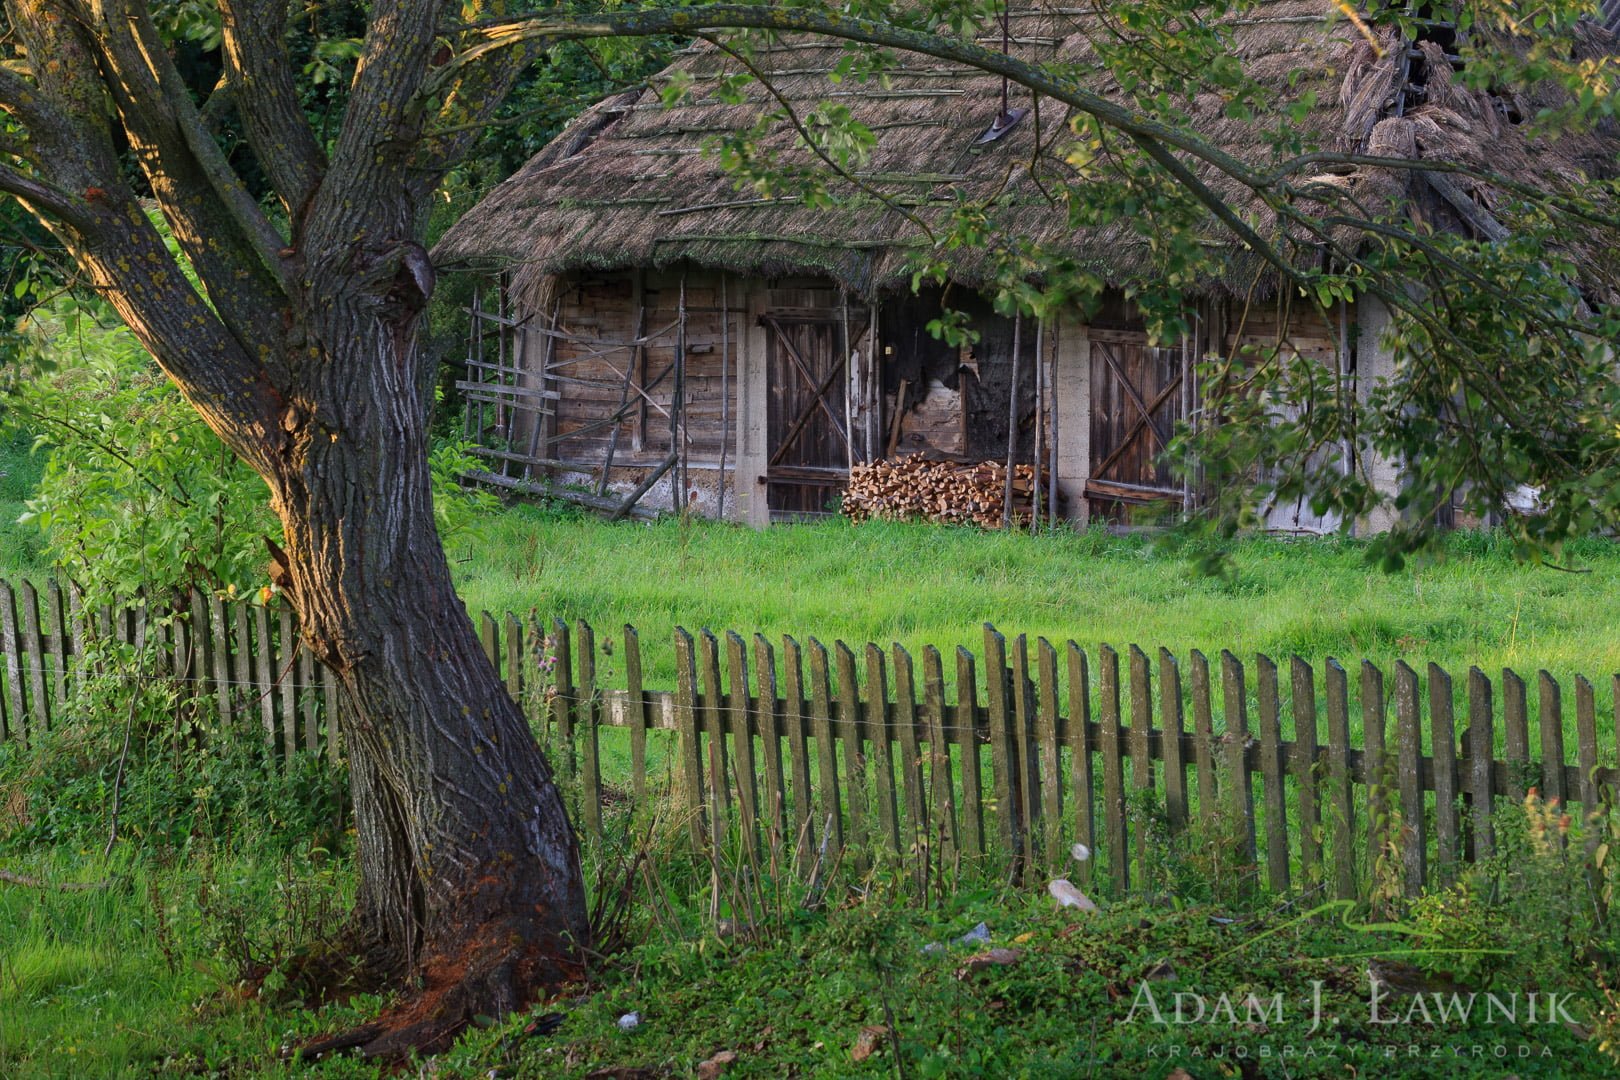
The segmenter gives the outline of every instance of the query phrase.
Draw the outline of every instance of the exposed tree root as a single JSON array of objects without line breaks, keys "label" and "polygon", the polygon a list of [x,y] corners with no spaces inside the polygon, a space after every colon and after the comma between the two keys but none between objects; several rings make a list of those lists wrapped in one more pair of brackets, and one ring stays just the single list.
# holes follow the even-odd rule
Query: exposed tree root
[{"label": "exposed tree root", "polygon": [[356,1048],[363,1057],[395,1061],[413,1053],[429,1055],[447,1050],[466,1029],[482,1018],[501,1019],[523,1009],[540,996],[585,979],[584,965],[564,949],[539,943],[529,920],[508,917],[491,921],[474,932],[462,934],[460,947],[438,951],[420,967],[420,987],[373,1021],[352,1030],[305,1043],[292,1051],[307,1060]]}]

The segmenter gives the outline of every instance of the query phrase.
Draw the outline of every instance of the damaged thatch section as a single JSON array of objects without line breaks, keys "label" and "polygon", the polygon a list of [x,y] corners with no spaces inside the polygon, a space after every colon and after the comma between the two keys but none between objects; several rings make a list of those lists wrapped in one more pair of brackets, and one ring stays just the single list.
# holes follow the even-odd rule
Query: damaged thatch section
[{"label": "damaged thatch section", "polygon": [[[644,89],[628,91],[596,105],[451,229],[434,254],[440,262],[485,262],[516,268],[518,282],[575,269],[660,268],[682,263],[753,275],[816,274],[867,297],[905,282],[909,258],[929,242],[916,221],[937,225],[962,203],[994,199],[996,228],[1065,252],[1118,283],[1152,270],[1147,251],[1123,225],[1076,232],[1040,177],[1074,179],[1060,152],[1069,114],[1049,100],[1003,138],[983,147],[974,144],[1000,112],[1001,79],[924,56],[904,55],[884,84],[827,78],[848,47],[836,41],[792,37],[757,49],[753,59],[771,86],[748,83],[738,104],[714,94],[721,80],[742,70],[738,62],[709,44],[694,45]],[[1614,175],[1617,140],[1610,134],[1571,136],[1549,146],[1526,137],[1518,122],[1551,102],[1480,94],[1459,86],[1439,45],[1422,43],[1429,85],[1410,110],[1396,107],[1411,65],[1393,34],[1385,36],[1381,55],[1323,0],[1271,0],[1221,24],[1247,74],[1285,101],[1312,102],[1296,129],[1301,149],[1410,157],[1492,169],[1544,188]],[[710,150],[717,138],[748,128],[779,105],[772,88],[802,116],[821,103],[844,105],[877,139],[854,184],[837,182],[838,205],[822,208],[741,191]],[[1499,196],[1481,182],[1458,179],[1453,190],[1437,193],[1408,171],[1336,167],[1313,179],[1357,195],[1387,198],[1436,228],[1487,228]],[[1052,6],[1012,12],[1012,51],[1028,61],[1067,68],[1099,94],[1119,89],[1098,60],[1091,38],[1107,33],[1093,12]],[[1211,144],[1258,167],[1273,157],[1259,123],[1229,115],[1220,95],[1208,92],[1181,104],[1193,128]],[[814,163],[791,124],[778,121],[760,143],[787,165]],[[1214,289],[1248,289],[1255,280],[1257,259],[1233,247]],[[970,285],[984,277],[983,254],[959,249],[946,255],[954,278]],[[1206,171],[1210,186],[1242,209],[1263,209],[1231,178]],[[675,81],[692,88],[673,108],[664,106],[660,93]],[[1592,28],[1593,51],[1613,46],[1600,28]],[[1031,106],[1029,94],[1014,86],[1012,106]],[[982,45],[1000,45],[999,27],[987,27]],[[1209,243],[1229,243],[1212,222]]]}]

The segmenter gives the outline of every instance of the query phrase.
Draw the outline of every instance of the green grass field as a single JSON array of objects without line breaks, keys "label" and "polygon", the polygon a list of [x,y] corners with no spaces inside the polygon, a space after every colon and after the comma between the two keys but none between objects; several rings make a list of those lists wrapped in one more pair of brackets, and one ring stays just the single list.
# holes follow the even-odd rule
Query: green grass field
[{"label": "green grass field", "polygon": [[1452,537],[1441,557],[1390,575],[1366,564],[1364,545],[1352,540],[1248,539],[1233,545],[1233,578],[1203,577],[1183,555],[1164,552],[1149,539],[1072,532],[1036,537],[917,525],[831,522],[758,531],[709,522],[614,525],[518,506],[498,515],[450,554],[469,609],[585,619],[606,635],[628,622],[639,628],[650,685],[672,685],[674,626],[865,643],[979,647],[985,620],[1009,634],[1169,648],[1180,655],[1190,648],[1313,660],[1438,663],[1460,677],[1472,663],[1493,674],[1508,665],[1527,675],[1543,667],[1562,677],[1580,672],[1597,681],[1620,669],[1620,548],[1607,541],[1587,541],[1568,553],[1569,570],[1517,563],[1499,539],[1467,533]]},{"label": "green grass field", "polygon": [[43,469],[43,458],[31,452],[32,440],[21,432],[0,432],[0,576],[11,578],[36,571],[42,558],[40,533],[31,526],[17,524],[17,517],[25,511],[24,500],[31,495]]}]

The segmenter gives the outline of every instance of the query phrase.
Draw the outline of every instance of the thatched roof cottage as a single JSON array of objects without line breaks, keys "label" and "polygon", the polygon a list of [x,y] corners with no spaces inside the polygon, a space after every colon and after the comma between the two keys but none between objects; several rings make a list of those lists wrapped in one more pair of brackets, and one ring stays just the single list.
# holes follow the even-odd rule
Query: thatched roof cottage
[{"label": "thatched roof cottage", "polygon": [[[1378,339],[1387,314],[1374,302],[1322,313],[1262,285],[1267,301],[1236,319],[1233,305],[1265,277],[1253,257],[1225,240],[1223,270],[1202,283],[1186,341],[1155,344],[1119,289],[1089,318],[1079,312],[1038,325],[1000,315],[974,289],[985,282],[983,251],[948,251],[952,308],[968,312],[980,338],[973,348],[948,348],[926,330],[943,302],[939,289],[912,295],[909,272],[925,230],[974,200],[993,201],[995,229],[1040,240],[1123,288],[1151,268],[1137,238],[1124,228],[1077,230],[1046,196],[1039,174],[1068,168],[1052,147],[1065,110],[1013,88],[1010,106],[1033,110],[997,138],[987,137],[1003,112],[1001,79],[922,56],[906,56],[883,83],[828,79],[845,48],[840,42],[793,37],[759,49],[752,58],[769,84],[750,83],[740,104],[710,93],[739,63],[708,43],[691,46],[649,84],[597,103],[451,229],[435,251],[436,262],[498,271],[504,288],[479,300],[467,366],[468,430],[484,444],[496,482],[520,488],[550,476],[592,484],[599,504],[690,509],[758,524],[828,511],[856,463],[915,453],[965,460],[1038,461],[1048,509],[1077,520],[1130,521],[1137,506],[1198,499],[1197,468],[1168,469],[1161,455],[1175,423],[1200,411],[1192,360],[1211,351],[1282,340],[1362,386],[1392,370]],[[1486,163],[1517,177],[1614,174],[1618,142],[1586,136],[1551,149],[1531,144],[1516,126],[1538,103],[1476,94],[1455,83],[1457,34],[1442,25],[1407,43],[1388,30],[1380,57],[1348,21],[1329,22],[1326,0],[1270,0],[1227,21],[1236,57],[1283,102],[1311,102],[1299,135],[1320,148]],[[723,169],[711,145],[785,103],[802,119],[822,103],[845,106],[877,139],[837,206],[752,195]],[[1490,193],[1463,182],[1429,186],[1415,173],[1343,170],[1329,182],[1385,187],[1435,226],[1488,236]],[[1010,12],[1010,49],[1030,59],[1088,65],[1096,16],[1072,8],[1028,7]],[[1189,105],[1199,131],[1230,153],[1256,156],[1259,136],[1211,93]],[[777,121],[762,142],[785,162],[817,167],[791,122]],[[1277,506],[1268,519],[1278,529],[1332,528],[1301,506]],[[692,89],[669,108],[660,93],[677,79]],[[1000,46],[1003,28],[987,24],[982,44]],[[1594,27],[1594,49],[1613,44]],[[1100,93],[1112,88],[1095,63]]]}]

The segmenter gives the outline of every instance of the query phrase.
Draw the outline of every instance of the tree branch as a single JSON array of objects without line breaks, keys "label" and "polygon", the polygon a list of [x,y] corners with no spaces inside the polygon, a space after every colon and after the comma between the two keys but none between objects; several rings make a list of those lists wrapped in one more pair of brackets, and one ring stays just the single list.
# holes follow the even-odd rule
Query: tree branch
[{"label": "tree branch", "polygon": [[251,106],[239,110],[256,157],[290,217],[295,220],[324,176],[326,161],[297,94],[292,65],[284,46],[288,3],[284,0],[219,0],[229,93]]}]

